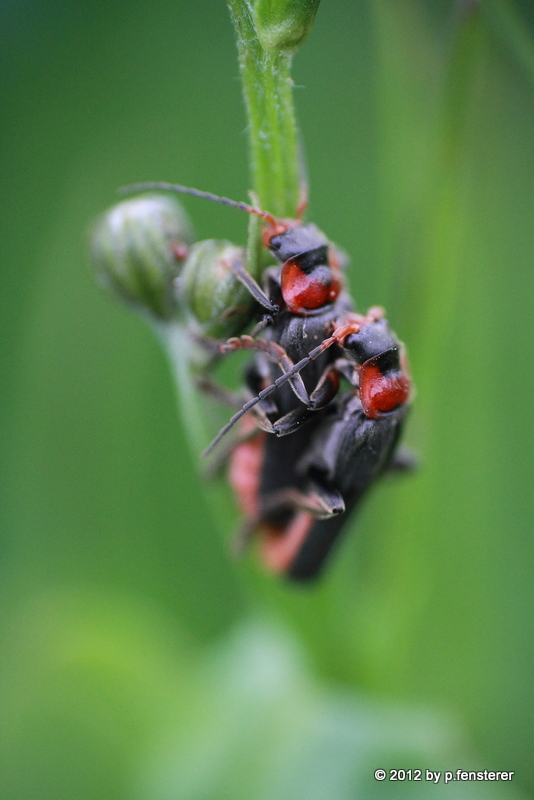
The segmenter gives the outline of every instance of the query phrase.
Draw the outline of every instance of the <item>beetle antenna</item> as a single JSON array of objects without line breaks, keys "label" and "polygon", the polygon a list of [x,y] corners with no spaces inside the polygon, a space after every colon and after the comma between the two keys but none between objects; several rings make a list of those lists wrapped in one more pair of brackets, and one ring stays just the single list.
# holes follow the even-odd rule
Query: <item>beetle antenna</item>
[{"label": "beetle antenna", "polygon": [[276,226],[276,219],[269,213],[243,202],[234,201],[228,198],[211,193],[180,185],[163,182],[146,182],[123,187],[119,190],[120,194],[129,194],[144,191],[155,190],[159,190],[184,193],[226,205],[253,214],[262,218],[272,226]]},{"label": "beetle antenna", "polygon": [[202,454],[203,457],[207,456],[215,447],[218,443],[241,417],[261,401],[271,395],[274,391],[287,382],[298,373],[312,361],[316,359],[327,349],[340,340],[333,334],[315,348],[304,358],[295,364],[256,396],[246,403],[242,407],[219,432]]}]

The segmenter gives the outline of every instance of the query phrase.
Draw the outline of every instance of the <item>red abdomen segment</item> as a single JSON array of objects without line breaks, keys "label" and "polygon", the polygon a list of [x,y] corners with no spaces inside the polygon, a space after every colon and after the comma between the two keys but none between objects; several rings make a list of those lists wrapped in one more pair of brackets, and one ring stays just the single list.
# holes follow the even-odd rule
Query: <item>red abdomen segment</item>
[{"label": "red abdomen segment", "polygon": [[[234,492],[241,511],[246,518],[259,520],[260,512],[259,498],[260,478],[264,455],[266,433],[261,433],[249,441],[237,445],[231,454],[229,469],[229,482]],[[260,522],[258,528],[260,539],[260,551],[263,563],[271,572],[284,573],[290,568],[302,546],[315,520],[312,514],[302,511],[296,513],[288,524],[284,528]]]},{"label": "red abdomen segment", "polygon": [[263,525],[261,529],[260,550],[263,562],[267,568],[276,573],[286,573],[292,566],[316,519],[312,514],[306,511],[298,511],[284,529],[278,528],[273,526]]},{"label": "red abdomen segment", "polygon": [[360,387],[360,398],[365,415],[369,418],[376,418],[394,410],[408,401],[410,393],[410,380],[405,358],[399,353],[399,349],[395,347],[367,361],[361,366],[359,375]]},{"label": "red abdomen segment", "polygon": [[260,433],[252,439],[237,445],[232,452],[229,463],[229,482],[234,492],[240,509],[244,516],[250,519],[257,518],[259,513],[259,492],[266,434]]},{"label": "red abdomen segment", "polygon": [[290,312],[297,314],[304,313],[309,310],[314,310],[334,302],[340,294],[341,284],[336,272],[326,265],[318,266],[309,273],[302,270],[298,263],[297,259],[290,259],[283,266],[281,276],[281,289],[284,300]]}]

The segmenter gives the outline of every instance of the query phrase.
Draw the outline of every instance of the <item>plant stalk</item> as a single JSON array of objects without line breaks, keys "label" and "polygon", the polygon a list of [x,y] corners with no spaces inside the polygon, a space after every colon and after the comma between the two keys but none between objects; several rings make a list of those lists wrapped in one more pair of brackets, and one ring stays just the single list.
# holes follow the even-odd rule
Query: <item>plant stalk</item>
[{"label": "plant stalk", "polygon": [[293,51],[286,49],[264,49],[257,36],[252,5],[248,0],[227,0],[236,33],[239,64],[247,113],[253,189],[262,207],[278,217],[294,217],[300,198],[300,187],[298,141],[290,72]]}]

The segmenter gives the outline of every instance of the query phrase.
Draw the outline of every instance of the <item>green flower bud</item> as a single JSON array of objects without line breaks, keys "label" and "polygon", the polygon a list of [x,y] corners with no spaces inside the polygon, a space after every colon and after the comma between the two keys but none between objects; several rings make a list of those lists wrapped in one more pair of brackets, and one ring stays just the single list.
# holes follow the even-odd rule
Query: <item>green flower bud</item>
[{"label": "green flower bud", "polygon": [[239,334],[251,318],[254,302],[249,292],[236,277],[229,266],[233,263],[245,264],[245,251],[225,240],[206,240],[197,243],[192,247],[177,284],[180,301],[186,306],[204,334],[216,338],[226,338]]},{"label": "green flower bud", "polygon": [[192,229],[183,209],[173,197],[162,195],[145,195],[116,204],[100,217],[95,226],[91,238],[91,255],[94,266],[101,283],[123,300],[154,315],[159,319],[168,320],[176,315],[177,303],[173,283],[180,271],[188,251],[187,247],[193,240]]},{"label": "green flower bud", "polygon": [[263,48],[268,51],[274,52],[295,50],[304,40],[311,31],[320,0],[257,0],[254,4],[254,17],[257,36]]}]

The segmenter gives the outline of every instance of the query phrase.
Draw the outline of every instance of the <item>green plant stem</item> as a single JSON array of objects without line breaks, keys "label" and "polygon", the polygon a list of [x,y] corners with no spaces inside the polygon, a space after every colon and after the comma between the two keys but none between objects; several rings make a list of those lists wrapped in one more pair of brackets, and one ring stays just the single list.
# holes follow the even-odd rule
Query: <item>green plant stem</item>
[{"label": "green plant stem", "polygon": [[290,73],[292,53],[287,51],[268,52],[261,46],[256,33],[251,5],[247,0],[227,0],[236,33],[240,69],[246,108],[247,112],[253,188],[262,207],[278,217],[294,217],[300,196],[299,166],[297,134]]}]

